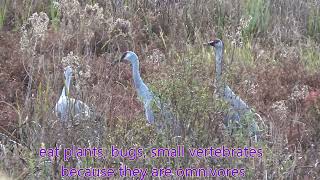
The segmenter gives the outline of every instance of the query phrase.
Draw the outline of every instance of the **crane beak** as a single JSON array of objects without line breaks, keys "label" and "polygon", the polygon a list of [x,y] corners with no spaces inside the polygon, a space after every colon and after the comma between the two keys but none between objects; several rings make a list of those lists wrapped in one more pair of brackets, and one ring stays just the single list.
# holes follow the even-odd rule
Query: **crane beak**
[{"label": "crane beak", "polygon": [[114,60],[116,61],[112,62],[112,66],[113,66],[119,63],[120,62],[127,62],[126,55],[128,53],[124,53],[120,59],[118,60]]},{"label": "crane beak", "polygon": [[208,46],[212,46],[213,42],[214,41],[210,41],[206,43],[203,43],[203,45]]},{"label": "crane beak", "polygon": [[211,46],[215,47],[215,45],[214,41],[210,41],[206,43],[202,43],[204,44],[202,45]]},{"label": "crane beak", "polygon": [[121,62],[125,62],[123,63],[128,64],[128,61],[125,59],[119,59],[121,60],[117,60],[113,61],[111,65],[114,66],[119,63]]},{"label": "crane beak", "polygon": [[114,60],[116,61],[113,61],[111,65],[114,66],[120,62],[119,60]]}]

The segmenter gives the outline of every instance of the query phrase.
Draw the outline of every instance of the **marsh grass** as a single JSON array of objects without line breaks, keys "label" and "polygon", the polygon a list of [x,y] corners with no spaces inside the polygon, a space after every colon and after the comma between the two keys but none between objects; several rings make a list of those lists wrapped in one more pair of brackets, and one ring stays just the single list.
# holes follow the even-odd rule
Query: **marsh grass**
[{"label": "marsh grass", "polygon": [[318,41],[319,41],[320,35],[320,11],[314,7],[313,6],[310,10],[310,13],[307,20],[307,31],[308,35],[309,35],[313,38],[314,38]]},{"label": "marsh grass", "polygon": [[259,34],[260,33],[265,33],[269,24],[270,18],[271,18],[270,13],[269,6],[270,8],[270,1],[262,0],[249,0],[245,2],[245,11],[246,15],[250,17],[250,20],[247,27],[243,30],[243,36],[249,38],[249,39],[253,38],[249,36],[254,36]]},{"label": "marsh grass", "polygon": [[0,10],[0,30],[3,28],[4,22],[6,18],[7,8],[7,2],[5,1],[1,3]]},{"label": "marsh grass", "polygon": [[51,22],[54,29],[56,31],[58,30],[60,22],[60,14],[56,3],[54,2],[56,1],[51,0],[50,3],[49,9]]},{"label": "marsh grass", "polygon": [[[302,51],[301,54],[303,58],[305,65],[308,70],[309,71],[313,73],[318,71],[320,65],[319,63],[320,55],[318,47],[310,46],[311,45],[304,47],[300,50]],[[314,42],[311,40],[309,40],[309,43],[311,44]]]}]

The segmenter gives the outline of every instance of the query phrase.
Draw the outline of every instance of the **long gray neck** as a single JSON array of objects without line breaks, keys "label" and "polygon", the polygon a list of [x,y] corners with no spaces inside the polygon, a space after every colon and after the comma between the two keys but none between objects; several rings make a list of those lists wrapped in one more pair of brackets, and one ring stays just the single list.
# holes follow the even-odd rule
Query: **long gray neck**
[{"label": "long gray neck", "polygon": [[139,88],[143,82],[143,81],[140,75],[139,66],[139,61],[137,60],[135,61],[131,61],[132,67],[132,71],[134,83],[136,88]]},{"label": "long gray neck", "polygon": [[223,87],[222,76],[223,60],[223,48],[216,48],[215,51],[215,78],[216,84],[219,89]]},{"label": "long gray neck", "polygon": [[71,76],[69,76],[65,75],[65,86],[63,88],[62,92],[62,96],[66,96],[66,94],[69,94],[69,89],[71,80]]}]

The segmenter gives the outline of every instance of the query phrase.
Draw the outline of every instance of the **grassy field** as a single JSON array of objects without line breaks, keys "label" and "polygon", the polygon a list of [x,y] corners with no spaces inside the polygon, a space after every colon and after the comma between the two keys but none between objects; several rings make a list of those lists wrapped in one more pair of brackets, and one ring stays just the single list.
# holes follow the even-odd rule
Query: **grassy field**
[{"label": "grassy field", "polygon": [[[118,169],[124,165],[130,168],[147,168],[149,172],[145,179],[151,178],[151,168],[169,168],[173,170],[180,168],[236,168],[245,170],[245,176],[238,179],[315,179],[320,176],[320,16],[320,1],[296,0],[153,0],[45,0],[41,1],[25,0],[2,0],[0,5],[0,175],[5,179],[61,179],[61,167],[76,168],[113,168]],[[216,96],[214,82],[214,50],[202,44],[211,40],[213,36],[222,39],[225,45],[223,80],[262,117],[258,121],[261,131],[261,138],[257,143],[253,142],[248,133],[248,124],[254,117],[246,117],[241,122],[242,128],[231,132],[223,126],[223,115],[228,109],[228,104]],[[142,77],[151,90],[163,101],[170,105],[170,109],[182,126],[182,136],[175,136],[169,128],[165,128],[160,134],[154,126],[146,124],[143,106],[139,100],[133,83],[130,65],[121,63],[116,66],[110,64],[117,59],[127,50],[135,51],[139,57]],[[226,147],[237,148],[251,147],[263,149],[263,156],[258,158],[196,158],[187,156],[177,158],[165,157],[153,158],[149,152],[154,148],[174,148],[182,144],[186,150],[190,148]],[[97,116],[90,119],[74,119],[67,124],[61,122],[52,112],[64,86],[63,69],[69,65],[75,70],[70,92],[70,96],[81,100],[93,108]],[[62,150],[59,157],[39,157],[39,149],[58,147],[62,149],[74,146],[84,148],[98,147],[109,151],[112,145],[127,151],[127,157],[100,159],[88,156],[78,159],[74,157],[64,162]],[[129,159],[139,147],[143,149],[144,158]],[[183,179],[174,172],[172,176],[158,178],[171,179]],[[158,110],[154,107],[157,121],[163,122]],[[232,179],[231,175],[216,179]],[[191,176],[185,178],[196,179],[200,177]],[[114,179],[120,179],[119,174]]]}]

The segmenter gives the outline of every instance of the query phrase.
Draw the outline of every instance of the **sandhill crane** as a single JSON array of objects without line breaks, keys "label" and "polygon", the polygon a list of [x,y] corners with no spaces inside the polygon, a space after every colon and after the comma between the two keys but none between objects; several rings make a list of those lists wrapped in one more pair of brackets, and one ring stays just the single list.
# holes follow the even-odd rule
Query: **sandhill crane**
[{"label": "sandhill crane", "polygon": [[148,123],[153,124],[154,124],[154,114],[151,106],[154,99],[153,93],[152,93],[143,81],[140,75],[139,64],[138,56],[133,52],[132,51],[128,51],[124,53],[120,59],[120,61],[117,61],[113,62],[113,66],[114,65],[119,62],[128,61],[131,63],[132,67],[132,72],[134,84],[139,97],[142,102],[143,102],[145,111],[145,115],[148,122]]},{"label": "sandhill crane", "polygon": [[[222,78],[223,58],[224,46],[223,42],[219,39],[214,40],[204,44],[208,45],[213,46],[215,50],[215,82],[217,90],[218,95],[221,97],[230,104],[231,108],[229,112],[225,117],[227,121],[231,120],[232,121],[239,122],[247,113],[251,112],[251,108],[238,96],[234,93],[228,85],[223,82]],[[250,125],[250,133],[254,135],[257,140],[257,134],[256,134],[259,128],[258,127],[255,121],[254,123]]]},{"label": "sandhill crane", "polygon": [[59,99],[55,106],[55,113],[60,120],[64,121],[68,120],[71,116],[74,117],[80,116],[81,117],[89,118],[91,113],[91,111],[88,105],[79,100],[75,100],[74,98],[70,98],[69,95],[69,89],[71,81],[72,75],[72,69],[70,66],[66,66],[64,74],[65,78],[65,84],[62,91]]},{"label": "sandhill crane", "polygon": [[[176,120],[174,117],[173,113],[170,111],[168,105],[160,101],[160,98],[154,95],[143,81],[140,74],[139,67],[139,61],[138,57],[135,53],[131,51],[126,51],[122,56],[119,61],[117,61],[113,62],[113,66],[114,65],[119,62],[129,61],[131,63],[132,67],[132,72],[134,84],[138,95],[140,100],[143,102],[145,111],[145,115],[148,122],[148,123],[153,124],[155,123],[155,118],[154,113],[152,109],[152,103],[155,102],[155,103],[160,110],[160,114],[166,122],[164,122],[168,125],[173,125],[174,131],[176,135],[181,133],[181,126]],[[160,124],[158,128],[163,128],[163,124]]]}]

